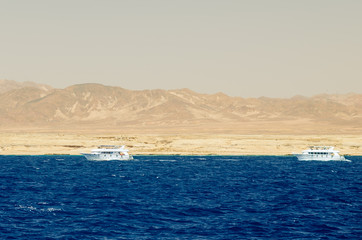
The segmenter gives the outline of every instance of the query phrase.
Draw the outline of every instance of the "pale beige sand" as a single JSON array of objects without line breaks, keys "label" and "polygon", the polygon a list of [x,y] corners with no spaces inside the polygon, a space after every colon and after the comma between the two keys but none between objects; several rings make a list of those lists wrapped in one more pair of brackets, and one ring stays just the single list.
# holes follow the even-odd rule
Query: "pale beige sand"
[{"label": "pale beige sand", "polygon": [[263,135],[201,134],[170,135],[164,134],[153,135],[149,134],[139,134],[135,135],[127,134],[123,135],[117,134],[91,134],[53,133],[3,133],[0,133],[0,155],[33,155],[56,154],[63,154],[78,155],[82,152],[87,152],[99,145],[107,144],[114,145],[126,145],[132,155],[155,154],[207,155],[286,155],[295,152],[299,152],[311,145],[326,145],[335,146],[342,154],[355,155],[362,155],[362,136],[356,135]]}]

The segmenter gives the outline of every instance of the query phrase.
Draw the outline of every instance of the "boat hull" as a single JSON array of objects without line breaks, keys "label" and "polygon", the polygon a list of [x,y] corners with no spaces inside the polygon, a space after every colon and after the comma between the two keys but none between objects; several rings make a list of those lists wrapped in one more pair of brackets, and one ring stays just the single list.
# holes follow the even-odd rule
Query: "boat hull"
[{"label": "boat hull", "polygon": [[299,161],[351,161],[342,156],[312,156],[308,154],[295,154]]},{"label": "boat hull", "polygon": [[104,155],[96,154],[82,153],[82,154],[87,160],[94,161],[103,161],[120,160],[133,160],[133,156],[131,155],[127,155],[115,156],[111,154]]}]

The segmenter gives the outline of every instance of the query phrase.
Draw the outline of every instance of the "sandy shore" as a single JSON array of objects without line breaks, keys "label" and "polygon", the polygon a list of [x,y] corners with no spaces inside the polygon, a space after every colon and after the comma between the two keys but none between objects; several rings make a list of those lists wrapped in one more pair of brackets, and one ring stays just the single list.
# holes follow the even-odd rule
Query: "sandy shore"
[{"label": "sandy shore", "polygon": [[82,134],[60,133],[0,133],[0,155],[34,155],[55,154],[78,155],[82,152],[87,152],[99,145],[105,144],[116,145],[126,145],[132,155],[167,155],[171,154],[190,155],[286,155],[300,151],[311,145],[326,145],[335,146],[342,154],[355,155],[362,155],[362,137],[359,135],[298,135],[237,135],[227,134],[223,135],[203,134],[172,135],[162,134],[157,135],[147,134],[130,135],[104,134]]}]

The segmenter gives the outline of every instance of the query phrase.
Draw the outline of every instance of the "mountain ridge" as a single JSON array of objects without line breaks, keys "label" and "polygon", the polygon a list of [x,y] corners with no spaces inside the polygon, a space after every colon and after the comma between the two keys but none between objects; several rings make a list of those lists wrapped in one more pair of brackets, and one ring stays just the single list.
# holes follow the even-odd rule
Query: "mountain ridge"
[{"label": "mountain ridge", "polygon": [[[362,94],[327,95],[323,94],[311,97],[298,96],[286,99],[280,98],[250,98],[232,97],[223,93],[209,94],[201,94],[188,89],[164,90],[160,89],[150,90],[133,90],[93,83],[72,85],[63,89],[56,89],[37,85],[18,87],[7,87],[7,91],[0,92],[0,129],[41,127],[53,130],[66,129],[84,129],[113,130],[122,131],[122,129],[170,132],[213,132],[228,133],[233,132],[246,133],[265,132],[272,131],[281,133],[298,132],[303,133],[303,129],[308,132],[325,133],[333,130],[337,132],[350,133],[361,132],[362,120]],[[2,89],[6,88],[4,83]]]},{"label": "mountain ridge", "polygon": [[33,82],[28,81],[24,82],[19,82],[12,80],[0,79],[0,94],[9,91],[16,89],[26,88],[27,87],[43,89],[43,90],[48,91],[52,89],[54,89],[50,86],[45,84],[40,84]]}]

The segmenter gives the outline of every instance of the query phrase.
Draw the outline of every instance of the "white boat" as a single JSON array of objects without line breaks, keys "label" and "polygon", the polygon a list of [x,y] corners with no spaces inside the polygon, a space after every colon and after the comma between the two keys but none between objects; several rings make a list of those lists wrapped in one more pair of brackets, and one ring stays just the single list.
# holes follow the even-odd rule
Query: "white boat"
[{"label": "white boat", "polygon": [[311,146],[308,150],[303,150],[301,154],[292,154],[295,156],[301,161],[314,161],[312,160],[319,161],[350,161],[343,156],[339,154],[339,151],[333,149],[335,148],[331,146]]},{"label": "white boat", "polygon": [[96,149],[91,150],[91,153],[81,153],[82,155],[86,157],[87,160],[96,160],[100,161],[115,160],[132,160],[133,156],[128,153],[129,150],[125,149],[125,146],[107,145],[101,145]]}]

